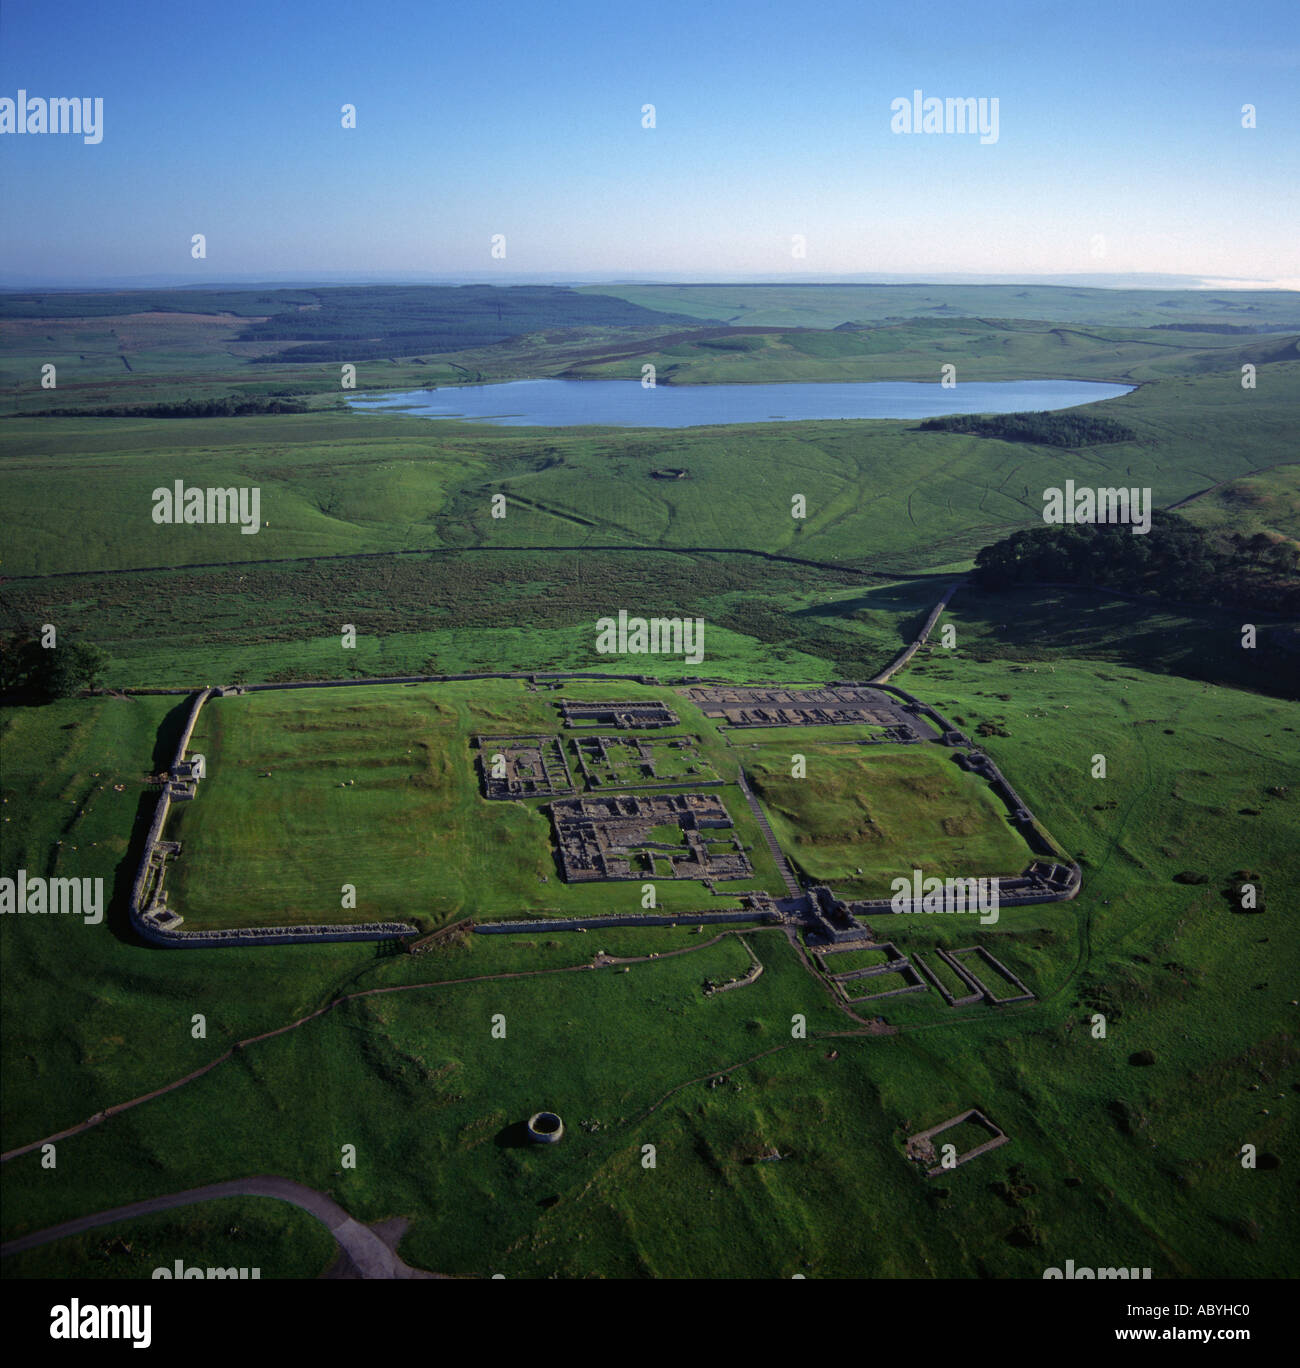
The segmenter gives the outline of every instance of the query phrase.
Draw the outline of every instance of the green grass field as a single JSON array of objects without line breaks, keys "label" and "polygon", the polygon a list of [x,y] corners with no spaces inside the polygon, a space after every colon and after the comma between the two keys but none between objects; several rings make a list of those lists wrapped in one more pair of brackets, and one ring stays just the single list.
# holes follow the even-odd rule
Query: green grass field
[{"label": "green grass field", "polygon": [[1222,296],[1199,290],[1100,289],[1077,286],[1008,285],[823,285],[777,284],[760,286],[708,285],[628,285],[589,287],[593,293],[612,295],[649,307],[706,319],[724,319],[737,326],[836,328],[844,323],[922,317],[928,313],[949,318],[1041,319],[1062,322],[1147,327],[1170,322],[1276,325],[1279,331],[1295,330],[1300,321],[1294,291],[1232,291]]},{"label": "green grass field", "polygon": [[[744,973],[749,961],[732,937],[686,956],[606,971],[485,982],[367,999],[254,1048],[183,1088],[60,1145],[63,1184],[22,1183],[36,1156],[5,1166],[7,1235],[132,1198],[255,1171],[280,1172],[326,1189],[365,1220],[411,1215],[404,1258],[445,1272],[777,1274],[936,1272],[1037,1276],[1062,1248],[1155,1267],[1158,1275],[1280,1272],[1294,1265],[1276,1185],[1293,1155],[1292,943],[1271,925],[1276,912],[1234,917],[1221,892],[1240,866],[1264,868],[1269,884],[1298,877],[1289,800],[1267,796],[1298,772],[1297,705],[1134,670],[1059,658],[1017,676],[1017,702],[1071,722],[985,743],[1059,838],[1084,861],[1085,889],[1075,904],[1005,910],[996,928],[953,928],[937,918],[893,919],[886,930],[903,950],[982,939],[1041,995],[1035,1004],[949,1013],[934,992],[886,999],[873,1010],[906,1028],[900,1037],[827,1042],[789,1040],[790,1013],[806,1012],[812,1032],[846,1029],[830,1000],[773,934],[750,937],[767,970],[752,986],[704,1001],[700,982]],[[634,955],[711,941],[684,929],[541,940],[474,937],[435,956],[378,958],[350,947],[296,947],[294,954],[137,951],[109,918],[101,929],[5,919],[7,1043],[5,1146],[24,1143],[189,1071],[238,1038],[286,1023],[342,991],[584,963],[597,948]],[[148,754],[169,700],[106,700],[7,713],[6,753],[31,757],[5,774],[6,812],[18,817],[5,864],[57,847],[60,873],[111,869],[128,842],[137,803],[91,785],[141,774],[110,766],[114,753]],[[900,1137],[976,1104],[1009,1132],[1013,1143],[955,1174],[942,1200],[909,1176]],[[972,719],[1006,717],[1004,670],[957,656],[916,666],[913,688]],[[540,1104],[560,1110],[578,1143],[544,1156],[510,1146],[510,1128]],[[669,1089],[784,1043],[784,1048],[737,1071],[726,1089],[694,1084],[647,1112]],[[1012,1207],[988,1191],[1015,1164],[1037,1192]],[[1235,1150],[1246,1141],[1282,1158],[1283,1170],[1241,1171]],[[337,1145],[347,1140],[365,1156],[357,1172],[339,1170]],[[1090,755],[1108,746],[1111,779],[1090,779]],[[798,1156],[774,1165],[745,1163],[770,1145]],[[487,1023],[499,1011],[512,1023],[507,1042],[492,1041]],[[648,1057],[643,1023],[673,1021]],[[208,1040],[190,1038],[192,1012],[208,1013]],[[658,1144],[658,1169],[640,1169],[640,1144]],[[1107,1039],[1093,1040],[1088,1024],[1097,1009],[1108,1017]],[[1201,887],[1173,881],[1187,867],[1211,876]],[[619,1041],[636,1042],[636,1070],[622,1065]],[[1135,1070],[1128,1057],[1146,1048],[1157,1063]],[[908,1236],[879,1240],[880,1218]]]},{"label": "green grass field", "polygon": [[[190,749],[205,755],[210,776],[193,802],[175,806],[165,834],[185,847],[168,876],[169,903],[186,918],[186,928],[409,919],[426,931],[468,915],[484,919],[530,915],[576,915],[640,910],[641,884],[565,884],[554,859],[546,798],[492,802],[483,797],[472,737],[560,730],[553,691],[530,692],[518,681],[481,682],[257,693],[211,701],[200,714]],[[719,882],[717,898],[694,881],[672,879],[667,862],[656,864],[658,908],[684,912],[734,906],[727,893],[752,888],[782,891],[772,860],[738,788],[731,782],[717,790],[756,869],[753,878]],[[565,697],[660,697],[668,690],[580,682],[564,688]],[[736,775],[724,743],[712,735],[702,748],[719,758],[715,773]],[[674,700],[693,725],[704,721],[685,699]],[[651,838],[681,843],[677,826]],[[355,906],[344,907],[344,885],[355,890]],[[690,735],[684,724],[656,736]]]},{"label": "green grass field", "polygon": [[[1084,873],[1078,899],[977,918],[887,917],[874,929],[964,992],[933,952],[982,944],[1027,983],[1033,1002],[949,1009],[931,988],[861,1008],[897,1033],[863,1034],[822,973],[848,972],[872,952],[831,955],[811,973],[778,929],[745,932],[765,972],[734,992],[703,993],[751,969],[739,936],[690,925],[571,934],[548,929],[544,913],[640,910],[639,883],[564,887],[538,805],[480,798],[469,737],[556,729],[555,692],[506,681],[245,694],[207,707],[194,742],[211,774],[175,825],[185,847],[167,885],[188,926],[413,914],[428,929],[468,915],[543,914],[527,936],[462,935],[414,956],[364,944],[169,951],[140,946],[127,925],[127,899],[155,798],[145,779],[167,763],[185,714],[183,697],[103,695],[0,709],[0,873],[104,878],[107,919],[1,916],[0,1148],[26,1146],[191,1074],[245,1040],[321,1015],[236,1051],[201,1076],[60,1142],[53,1174],[35,1150],[0,1166],[4,1239],[129,1201],[255,1173],[281,1174],[326,1191],[360,1221],[409,1220],[401,1256],[439,1273],[517,1277],[1029,1277],[1060,1264],[1151,1266],[1154,1277],[1286,1277],[1300,1266],[1290,1187],[1297,1149],[1296,942],[1284,924],[1300,879],[1300,727],[1294,622],[1261,618],[1257,649],[1242,650],[1240,613],[1041,585],[988,595],[963,586],[943,617],[956,645],[929,644],[897,679],[977,739]],[[602,372],[654,358],[677,384],[718,379],[932,378],[951,359],[962,377],[1126,378],[1137,392],[1090,410],[1132,428],[1134,440],[1076,451],[857,421],[646,432],[489,429],[343,411],[336,365],[252,363],[274,344],[234,342],[236,302],[194,298],[198,319],[84,312],[6,327],[0,346],[5,413],[66,406],[72,416],[0,420],[0,629],[58,631],[105,647],[114,688],[489,670],[630,669],[594,652],[595,620],[616,610],[704,617],[706,662],[635,661],[659,675],[818,683],[866,677],[893,658],[982,545],[1040,521],[1042,488],[1066,480],[1143,486],[1216,532],[1295,537],[1295,295],[992,287],[631,287],[611,292],[650,308],[770,331],[682,338],[685,325],[547,330],[499,344],[363,362],[361,388]],[[1026,863],[1025,849],[983,787],[930,748],[851,748],[859,729],[724,733],[679,694],[680,735],[697,735],[757,869],[746,887],[783,888],[734,775],[742,761],[790,853],[837,887],[959,856],[1001,874]],[[5,1262],[5,1276],[145,1276],[154,1263],[261,1264],[264,1277],[318,1275],[333,1258],[318,1226],[279,1204],[240,1202],[106,1229]],[[261,487],[262,530],[154,525],[150,490],[173,480]],[[929,1181],[903,1155],[905,1137],[973,1106],[1008,1132],[1008,1145]],[[79,408],[281,391],[308,397],[311,413],[217,419],[94,418]],[[659,881],[658,905],[673,912],[734,906],[692,884]],[[540,1107],[562,1114],[566,1140],[545,1150],[520,1144],[522,1122]],[[616,681],[564,686],[568,697],[663,696]],[[1245,878],[1263,890],[1265,911],[1243,912],[1232,891]],[[33,376],[53,356],[60,390],[38,391]],[[1225,325],[1276,328],[1276,335],[1183,331]],[[789,779],[793,750],[808,756],[809,779]],[[790,494],[808,495],[808,518],[790,517]],[[873,825],[901,848],[879,857]],[[631,962],[591,968],[597,951]]]},{"label": "green grass field", "polygon": [[806,778],[791,778],[791,746],[767,737],[762,748],[745,753],[745,769],[767,810],[779,842],[811,882],[827,882],[843,897],[889,897],[894,877],[910,879],[917,868],[928,878],[1004,876],[1020,873],[1034,854],[1008,822],[1006,810],[984,781],[955,767],[949,751],[934,745],[859,748],[849,752],[839,746],[800,742],[807,766]]},{"label": "green grass field", "polygon": [[275,1199],[220,1199],[190,1208],[128,1220],[42,1246],[5,1260],[5,1277],[14,1278],[152,1279],[155,1269],[164,1268],[174,1278],[177,1259],[186,1267],[246,1270],[245,1277],[251,1279],[255,1269],[260,1280],[318,1277],[332,1265],[337,1257],[335,1241],[322,1224],[306,1213]]}]

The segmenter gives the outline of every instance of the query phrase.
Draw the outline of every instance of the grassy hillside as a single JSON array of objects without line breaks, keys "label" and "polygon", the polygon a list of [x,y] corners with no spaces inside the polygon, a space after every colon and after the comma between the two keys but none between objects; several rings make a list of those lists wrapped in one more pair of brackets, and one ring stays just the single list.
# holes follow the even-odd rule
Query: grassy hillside
[{"label": "grassy hillside", "polygon": [[[512,287],[367,286],[285,290],[177,290],[34,294],[0,292],[0,318],[6,323],[0,346],[0,388],[11,387],[14,399],[61,397],[42,387],[42,365],[55,363],[62,390],[112,378],[136,384],[148,374],[183,375],[210,382],[223,371],[241,370],[244,384],[274,384],[285,368],[325,362],[358,364],[501,343],[516,336],[586,330],[602,338],[630,329],[662,328],[692,322],[690,315],[662,313],[621,299],[548,286]],[[340,372],[338,364],[328,368],[336,390]]]},{"label": "grassy hillside", "polygon": [[1268,536],[1300,541],[1300,463],[1289,463],[1265,469],[1249,477],[1219,483],[1183,503],[1178,511],[1189,520],[1207,528],[1238,533],[1247,537],[1262,532]]},{"label": "grassy hillside", "polygon": [[[1161,505],[1291,458],[1292,413],[1300,399],[1300,361],[1269,365],[1265,385],[1247,392],[1232,371],[1156,381],[1094,409],[1134,430],[1137,440],[1088,449],[1086,459],[1063,450],[957,434],[922,432],[908,422],[810,422],[659,431],[511,429],[505,433],[402,416],[353,413],[187,420],[109,419],[9,419],[0,471],[10,515],[0,548],[6,573],[25,575],[466,546],[559,547],[592,544],[754,550],[902,572],[946,566],[1042,515],[1042,491],[1071,477],[1080,483],[1146,485]],[[254,536],[230,526],[156,524],[152,492],[179,479],[190,485],[256,485],[264,524]],[[681,481],[656,480],[650,472],[666,465],[689,471]],[[806,518],[791,517],[791,496],[804,494]],[[506,494],[506,517],[492,517],[492,495]]]},{"label": "grassy hillside", "polygon": [[640,378],[642,364],[654,363],[657,383],[675,384],[898,380],[939,382],[945,365],[955,367],[955,381],[1060,378],[1127,381],[1298,358],[1295,336],[1248,338],[1235,335],[985,319],[961,321],[944,318],[878,324],[855,331],[750,331],[738,333],[705,328],[693,334],[669,334],[634,346],[625,340],[574,359],[563,374],[577,378]]},{"label": "grassy hillside", "polygon": [[[561,553],[453,552],[439,555],[322,560],[108,576],[80,575],[8,583],[2,599],[6,626],[36,632],[51,620],[69,637],[93,640],[111,655],[106,682],[114,686],[199,687],[210,681],[247,682],[476,671],[608,669],[610,659],[595,652],[597,619],[622,607],[703,618],[708,673],[734,679],[862,677],[884,666],[917,629],[940,592],[934,580],[864,582],[862,575],[758,557],[576,550]],[[356,648],[343,649],[342,624],[357,626]],[[667,672],[690,672],[677,661]]]}]

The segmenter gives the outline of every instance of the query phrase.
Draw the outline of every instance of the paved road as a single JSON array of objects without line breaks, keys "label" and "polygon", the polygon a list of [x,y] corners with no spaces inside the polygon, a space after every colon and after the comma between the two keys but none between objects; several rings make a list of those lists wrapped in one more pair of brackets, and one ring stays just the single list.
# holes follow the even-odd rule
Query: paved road
[{"label": "paved road", "polygon": [[439,1276],[407,1265],[370,1228],[354,1219],[327,1195],[291,1180],[269,1175],[259,1175],[151,1198],[67,1222],[18,1238],[0,1247],[0,1257],[19,1253],[46,1243],[115,1222],[211,1200],[240,1196],[256,1196],[284,1200],[309,1213],[326,1226],[362,1278],[425,1279]]}]

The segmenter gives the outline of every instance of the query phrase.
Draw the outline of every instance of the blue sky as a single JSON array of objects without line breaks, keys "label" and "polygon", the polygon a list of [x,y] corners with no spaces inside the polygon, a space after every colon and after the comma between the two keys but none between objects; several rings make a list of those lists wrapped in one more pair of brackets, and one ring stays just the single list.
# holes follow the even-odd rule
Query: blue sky
[{"label": "blue sky", "polygon": [[[102,96],[104,140],[90,147],[73,135],[0,134],[0,266],[7,276],[73,280],[172,275],[196,281],[318,272],[576,276],[605,273],[817,279],[847,273],[973,273],[1163,272],[1300,285],[1300,5],[1287,0],[1236,7],[1190,0],[1072,6],[1035,2],[950,6],[656,0],[655,5],[508,3],[155,3],[4,3],[0,8],[0,97]],[[919,88],[928,96],[998,98],[999,138],[891,133],[890,102]],[[206,234],[207,260],[190,258],[191,234]],[[357,128],[341,128],[342,104],[357,106]],[[1241,106],[1257,107],[1257,128],[1241,128]],[[491,259],[492,235],[505,235],[506,260]],[[655,104],[656,128],[641,127],[645,103]]]}]

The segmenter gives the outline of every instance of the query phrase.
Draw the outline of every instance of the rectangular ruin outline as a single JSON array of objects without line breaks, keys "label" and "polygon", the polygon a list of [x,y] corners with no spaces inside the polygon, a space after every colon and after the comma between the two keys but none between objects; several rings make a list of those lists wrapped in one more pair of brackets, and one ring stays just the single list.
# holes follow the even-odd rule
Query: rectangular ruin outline
[{"label": "rectangular ruin outline", "polygon": [[[901,952],[893,942],[873,942],[865,945],[849,942],[827,947],[820,947],[812,952],[817,958],[822,971],[832,983],[840,984],[897,970],[900,964],[906,964],[909,957]],[[847,952],[853,950],[878,950],[886,954],[884,963],[836,973],[826,959],[827,955]]]},{"label": "rectangular ruin outline", "polygon": [[941,946],[935,946],[935,953],[939,959],[943,961],[965,985],[980,997],[987,997],[987,990],[980,980],[945,947]]},{"label": "rectangular ruin outline", "polygon": [[1010,1137],[977,1108],[972,1108],[935,1126],[909,1136],[905,1144],[905,1152],[909,1158],[922,1156],[912,1154],[912,1146],[930,1142],[934,1137],[968,1120],[973,1120],[993,1133],[991,1139],[958,1156],[951,1168],[944,1168],[941,1164],[927,1170],[926,1177],[934,1177],[952,1171],[966,1162],[1009,1142]]},{"label": "rectangular ruin outline", "polygon": [[[564,752],[562,735],[554,733],[536,733],[505,736],[489,736],[477,734],[472,738],[476,747],[484,798],[491,800],[505,800],[532,797],[562,796],[576,793],[577,789]],[[511,780],[509,775],[504,781],[492,778],[487,767],[487,750],[491,745],[506,749],[523,743],[536,743],[544,772],[546,764],[545,750],[548,745],[552,746],[564,771],[566,787],[553,786],[548,779],[546,787],[539,787],[530,793],[512,792],[509,787]]]},{"label": "rectangular ruin outline", "polygon": [[[941,996],[948,1007],[957,1007],[971,1005],[985,999],[982,991],[973,992],[959,998],[953,997],[939,977],[921,957],[919,952],[913,952],[912,958],[917,967],[928,977]],[[961,981],[966,982],[965,977]]]},{"label": "rectangular ruin outline", "polygon": [[906,956],[881,968],[877,968],[855,977],[874,977],[886,972],[897,972],[906,980],[910,979],[906,986],[856,998],[850,997],[843,981],[833,980],[847,1003],[852,1006],[889,997],[923,991],[928,991],[928,985]]},{"label": "rectangular ruin outline", "polygon": [[[588,733],[585,728],[578,728],[568,739],[588,792],[613,792],[619,787],[637,790],[724,787],[727,781],[718,774],[715,766],[703,752],[703,740],[697,733],[678,736],[654,736],[642,737],[621,732],[612,734]],[[697,756],[715,777],[711,779],[693,776],[644,782],[636,782],[620,777],[615,784],[603,785],[595,783],[583,746],[593,742],[600,743],[612,741],[624,746],[634,743],[655,746],[672,746],[689,741]]]},{"label": "rectangular ruin outline", "polygon": [[[608,727],[618,730],[671,727],[680,725],[679,715],[662,700],[591,700],[560,698],[555,701],[560,712],[564,729],[573,731],[596,727]],[[574,715],[583,713],[602,714],[584,722]]]},{"label": "rectangular ruin outline", "polygon": [[938,739],[928,724],[881,691],[868,685],[845,684],[802,688],[775,685],[759,686],[711,686],[691,688],[683,691],[721,731],[806,726],[870,726],[882,729],[882,735],[864,740],[857,744],[909,744]]},{"label": "rectangular ruin outline", "polygon": [[[754,869],[720,793],[687,792],[661,793],[613,793],[585,794],[542,805],[551,821],[555,855],[565,883],[676,879],[705,881],[754,878]],[[644,839],[644,832],[676,821],[684,838],[682,845],[667,846]],[[731,848],[725,855],[707,850],[707,832],[728,832]],[[678,872],[682,849],[697,856],[698,872]],[[657,850],[667,855],[671,874],[657,874],[652,861]],[[636,855],[649,853],[652,863],[650,870],[636,870],[631,864]],[[632,826],[628,840],[610,839],[609,827]],[[632,804],[633,812],[618,812],[618,804]]]},{"label": "rectangular ruin outline", "polygon": [[[958,971],[978,985],[983,996],[991,1005],[999,1006],[1017,1002],[1036,999],[1036,994],[1030,989],[983,945],[978,944],[953,951],[945,957]],[[1000,997],[972,971],[958,967],[956,957],[971,954],[981,956],[1010,982],[1020,989],[1020,993]]]}]

